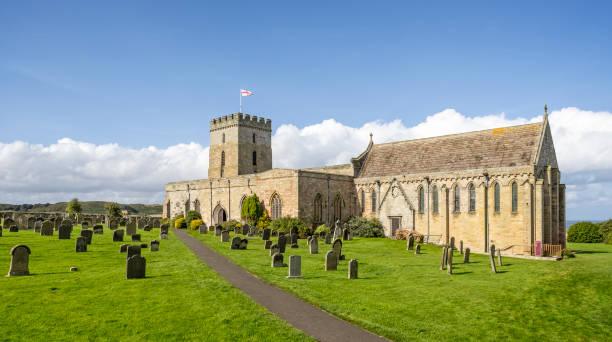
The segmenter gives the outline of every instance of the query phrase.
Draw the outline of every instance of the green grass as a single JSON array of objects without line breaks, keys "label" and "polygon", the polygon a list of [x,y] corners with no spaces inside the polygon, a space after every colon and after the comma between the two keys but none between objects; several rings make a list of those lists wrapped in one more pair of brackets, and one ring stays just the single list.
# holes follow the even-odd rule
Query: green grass
[{"label": "green grass", "polygon": [[[103,235],[95,235],[87,253],[74,253],[75,239],[81,231],[76,227],[70,240],[59,240],[56,231],[54,236],[41,236],[31,231],[10,232],[4,228],[0,243],[0,264],[8,274],[11,246],[24,243],[31,248],[30,267],[31,276],[0,278],[0,341],[181,341],[185,340],[204,341],[261,341],[269,339],[298,341],[311,339],[272,314],[221,278],[196,257],[173,233],[168,240],[161,240],[159,253],[143,250],[142,255],[147,259],[147,279],[125,280],[125,254],[119,254],[120,242],[112,242],[112,232],[106,228]],[[145,243],[158,238],[159,229],[149,232],[139,231]],[[71,266],[79,267],[79,272],[68,272]]]},{"label": "green grass", "polygon": [[[287,248],[285,255],[286,263],[289,255],[302,255],[302,279],[286,279],[287,268],[271,268],[269,251],[263,249],[263,242],[259,239],[249,241],[248,250],[229,250],[229,243],[223,243],[211,233],[202,235],[192,232],[195,237],[260,278],[285,290],[337,316],[395,341],[426,340],[542,340],[609,341],[612,322],[612,245],[594,244],[570,244],[570,248],[589,252],[560,262],[526,260],[504,257],[504,266],[498,268],[499,273],[492,274],[487,256],[471,254],[471,264],[462,264],[462,256],[456,253],[453,277],[439,270],[441,249],[434,246],[422,245],[422,256],[406,250],[406,241],[379,238],[359,238],[344,242],[343,253],[348,259],[340,262],[338,271],[324,271],[324,254],[330,247],[319,240],[319,255],[309,255],[305,240],[299,240],[299,249]],[[359,260],[359,279],[347,280],[347,263],[352,257]]]}]

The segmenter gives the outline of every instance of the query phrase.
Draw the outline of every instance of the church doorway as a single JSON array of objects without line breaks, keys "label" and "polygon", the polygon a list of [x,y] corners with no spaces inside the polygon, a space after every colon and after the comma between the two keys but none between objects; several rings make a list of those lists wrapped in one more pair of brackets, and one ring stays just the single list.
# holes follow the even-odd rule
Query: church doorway
[{"label": "church doorway", "polygon": [[217,206],[213,212],[214,224],[220,224],[227,221],[227,215],[225,210],[221,205],[217,205]]}]

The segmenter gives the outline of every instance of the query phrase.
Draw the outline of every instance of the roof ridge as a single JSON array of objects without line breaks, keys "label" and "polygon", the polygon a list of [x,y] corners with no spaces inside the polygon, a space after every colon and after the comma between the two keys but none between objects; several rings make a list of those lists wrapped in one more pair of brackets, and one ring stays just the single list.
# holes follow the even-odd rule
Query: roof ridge
[{"label": "roof ridge", "polygon": [[498,127],[480,130],[449,134],[437,136],[412,139],[403,140],[390,142],[375,144],[372,146],[377,146],[398,144],[410,142],[414,142],[442,138],[447,138],[455,136],[475,134],[490,131],[502,129],[523,127],[528,126],[542,124],[545,122],[540,120],[540,122],[524,124],[520,125],[508,126]]}]

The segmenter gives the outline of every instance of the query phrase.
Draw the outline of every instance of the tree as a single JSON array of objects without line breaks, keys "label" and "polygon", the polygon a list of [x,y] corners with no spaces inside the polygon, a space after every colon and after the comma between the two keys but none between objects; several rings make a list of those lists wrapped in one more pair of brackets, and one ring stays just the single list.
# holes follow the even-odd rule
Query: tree
[{"label": "tree", "polygon": [[77,215],[81,213],[82,209],[81,205],[77,198],[73,198],[68,204],[66,208],[66,212]]},{"label": "tree", "polygon": [[242,206],[241,213],[241,217],[247,220],[251,223],[257,223],[258,219],[262,216],[263,210],[260,202],[256,194],[248,197],[244,199]]},{"label": "tree", "polygon": [[104,207],[105,207],[107,214],[110,217],[122,217],[121,208],[118,203],[112,202],[109,203],[105,203]]}]

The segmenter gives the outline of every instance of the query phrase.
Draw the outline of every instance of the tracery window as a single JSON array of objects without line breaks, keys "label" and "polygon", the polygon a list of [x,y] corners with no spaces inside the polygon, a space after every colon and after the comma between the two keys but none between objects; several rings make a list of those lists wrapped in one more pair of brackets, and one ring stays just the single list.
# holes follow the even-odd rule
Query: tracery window
[{"label": "tracery window", "polygon": [[376,192],[373,188],[371,195],[371,205],[372,213],[375,213],[376,211],[377,205],[376,201],[377,197]]},{"label": "tracery window", "polygon": [[278,194],[274,194],[271,200],[272,215],[272,219],[277,219],[282,217],[282,206],[281,202],[280,197]]},{"label": "tracery window", "polygon": [[420,186],[418,196],[419,204],[418,202],[419,208],[419,213],[424,213],[424,206],[425,208],[424,201],[424,188]]},{"label": "tracery window", "polygon": [[476,203],[476,197],[475,188],[473,184],[470,184],[469,187],[469,210],[470,212],[474,212],[475,211]]},{"label": "tracery window", "polygon": [[460,189],[458,185],[454,187],[454,212],[460,212]]}]

